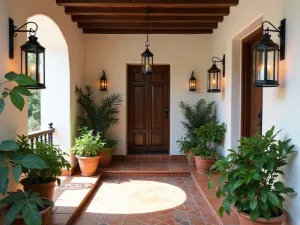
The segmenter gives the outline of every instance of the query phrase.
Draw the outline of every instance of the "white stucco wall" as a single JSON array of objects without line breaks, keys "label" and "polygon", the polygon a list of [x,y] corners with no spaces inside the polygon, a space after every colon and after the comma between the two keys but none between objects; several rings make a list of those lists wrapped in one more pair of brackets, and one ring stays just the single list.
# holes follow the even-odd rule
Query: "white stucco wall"
[{"label": "white stucco wall", "polygon": [[[300,122],[299,117],[300,111],[298,90],[299,92],[300,79],[299,74],[300,66],[299,62],[300,56],[300,47],[299,43],[300,37],[299,27],[300,17],[299,11],[300,7],[300,2],[297,0],[251,0],[240,0],[239,5],[231,9],[231,15],[225,18],[224,22],[220,24],[218,30],[213,33],[213,53],[216,55],[226,54],[227,58],[226,69],[226,85],[222,94],[215,96],[219,106],[218,116],[221,121],[225,121],[228,125],[228,130],[225,140],[225,149],[236,146],[236,141],[239,137],[239,129],[240,123],[239,119],[240,109],[239,105],[240,99],[239,91],[240,89],[240,40],[259,27],[263,20],[268,20],[278,27],[282,18],[287,18],[287,41],[286,60],[280,62],[281,71],[280,78],[280,88],[265,88],[263,99],[263,130],[265,131],[275,125],[277,129],[283,129],[280,135],[281,138],[292,138],[293,142],[298,150],[300,145],[299,128]],[[286,175],[282,178],[286,184],[294,188],[296,192],[300,193],[300,159],[296,153],[291,159],[289,165],[285,170]],[[300,203],[300,199],[299,195],[291,195],[287,198],[286,207],[291,217],[292,223],[294,225],[300,224],[300,217],[299,213]],[[276,33],[274,34],[272,39],[280,43]]]},{"label": "white stucco wall", "polygon": [[[211,35],[150,35],[151,44],[150,48],[154,55],[154,64],[170,64],[171,68],[170,113],[170,152],[174,155],[178,154],[178,146],[175,141],[185,134],[180,122],[183,118],[180,110],[178,106],[179,101],[184,101],[190,103],[194,103],[201,98],[211,99],[213,95],[206,93],[206,82],[207,70],[211,65]],[[126,154],[127,150],[127,131],[126,127],[127,115],[127,83],[126,64],[140,63],[140,55],[145,49],[144,43],[145,41],[145,35],[85,35],[85,68],[83,84],[89,84],[96,88],[95,95],[99,98],[115,92],[124,94],[124,101],[120,115],[120,123],[112,128],[109,133],[113,137],[120,141],[119,146],[115,154]],[[103,69],[106,71],[108,82],[108,92],[100,92],[99,87],[99,79]],[[193,93],[188,91],[188,83],[192,70],[194,69],[198,87],[198,91]]]}]

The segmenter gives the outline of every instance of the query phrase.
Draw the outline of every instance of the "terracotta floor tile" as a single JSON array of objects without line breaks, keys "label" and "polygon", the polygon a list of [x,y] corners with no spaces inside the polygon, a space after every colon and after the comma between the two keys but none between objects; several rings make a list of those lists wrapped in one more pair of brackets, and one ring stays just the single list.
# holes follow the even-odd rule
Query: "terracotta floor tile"
[{"label": "terracotta floor tile", "polygon": [[191,214],[188,213],[188,215],[189,221],[191,225],[205,225],[205,223],[202,218],[201,216],[198,216]]}]

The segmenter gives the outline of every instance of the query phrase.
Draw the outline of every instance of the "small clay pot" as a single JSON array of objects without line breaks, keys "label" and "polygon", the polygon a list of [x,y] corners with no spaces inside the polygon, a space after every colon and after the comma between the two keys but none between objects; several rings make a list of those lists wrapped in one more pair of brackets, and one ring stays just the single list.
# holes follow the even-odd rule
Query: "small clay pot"
[{"label": "small clay pot", "polygon": [[210,171],[210,167],[216,162],[216,158],[203,158],[198,156],[194,156],[197,169],[198,172],[202,173],[206,173]]},{"label": "small clay pot", "polygon": [[197,165],[195,163],[195,161],[194,156],[189,149],[186,153],[188,164],[188,165],[193,166]]},{"label": "small clay pot", "polygon": [[55,188],[56,181],[51,182],[47,183],[39,184],[33,184],[28,180],[26,179],[21,182],[23,185],[25,193],[26,192],[30,191],[36,192],[40,194],[40,197],[46,198],[52,200],[54,200],[53,199]]},{"label": "small clay pot", "polygon": [[112,157],[112,153],[113,149],[106,149],[102,151],[99,156],[101,156],[101,158],[100,158],[98,167],[105,168],[110,166],[111,165]]},{"label": "small clay pot", "polygon": [[80,169],[83,176],[91,176],[95,175],[96,171],[98,167],[99,159],[100,161],[101,156],[91,157],[84,157],[76,156],[76,157],[78,160]]},{"label": "small clay pot", "polygon": [[[50,221],[48,221],[50,217],[48,216],[50,215],[52,211],[53,205],[50,206],[44,210],[42,211],[40,211],[40,213],[42,217],[42,224],[40,225],[47,225],[49,224],[48,222]],[[11,225],[26,225],[24,220],[22,216],[23,215],[18,215],[16,219]],[[7,207],[4,212],[7,211],[8,211],[8,205]]]},{"label": "small clay pot", "polygon": [[245,213],[238,213],[238,217],[240,222],[240,225],[282,225],[284,221],[287,217],[287,215],[285,211],[284,210],[282,215],[278,217],[274,217],[269,221],[268,221],[264,218],[258,218],[254,221],[251,221],[250,217],[251,216]]}]

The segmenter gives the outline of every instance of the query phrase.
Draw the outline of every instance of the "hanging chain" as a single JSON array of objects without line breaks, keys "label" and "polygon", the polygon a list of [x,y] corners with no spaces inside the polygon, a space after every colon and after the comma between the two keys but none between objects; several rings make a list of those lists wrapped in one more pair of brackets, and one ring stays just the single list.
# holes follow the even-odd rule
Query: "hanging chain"
[{"label": "hanging chain", "polygon": [[149,6],[146,7],[147,19],[147,39],[145,43],[145,44],[148,50],[149,45],[150,47],[149,36],[149,31],[148,33],[149,29],[149,10],[150,10]]}]

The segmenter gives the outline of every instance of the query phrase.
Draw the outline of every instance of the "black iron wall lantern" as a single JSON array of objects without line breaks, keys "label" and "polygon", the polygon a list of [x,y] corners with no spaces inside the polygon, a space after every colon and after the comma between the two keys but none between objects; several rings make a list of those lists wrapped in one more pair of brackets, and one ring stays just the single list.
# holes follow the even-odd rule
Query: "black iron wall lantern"
[{"label": "black iron wall lantern", "polygon": [[145,43],[146,47],[146,49],[141,55],[141,61],[142,69],[142,73],[146,75],[150,75],[152,74],[153,64],[153,56],[154,56],[149,49],[150,44],[149,37],[149,31],[148,33],[149,27],[149,14],[151,11],[151,9],[148,5],[145,9],[145,11],[147,15],[147,39]]},{"label": "black iron wall lantern", "polygon": [[[21,73],[29,76],[37,82],[36,84],[32,85],[25,86],[29,89],[46,89],[45,82],[45,48],[36,40],[39,39],[35,36],[38,29],[38,25],[34,22],[30,22],[26,23],[19,28],[14,25],[14,21],[9,17],[9,58],[14,59],[14,37],[16,37],[18,32],[25,32],[30,34],[28,40],[25,44],[21,46]],[[31,28],[28,30],[21,30],[30,23],[36,26],[35,30]]]},{"label": "black iron wall lantern", "polygon": [[207,79],[208,84],[208,88],[207,92],[214,93],[222,92],[221,91],[221,70],[217,67],[216,63],[220,62],[222,63],[223,71],[223,77],[225,77],[225,55],[223,55],[223,59],[221,61],[221,59],[217,57],[213,57],[212,60],[213,64],[211,68],[208,71],[208,81]]},{"label": "black iron wall lantern", "polygon": [[[267,23],[275,29],[264,29],[264,34],[258,44],[254,48],[254,87],[279,87],[279,60],[285,60],[285,49],[286,23],[285,19],[281,21],[281,26],[277,29],[273,24],[268,21],[262,22],[262,29],[265,23]],[[276,43],[274,43],[269,32],[275,32],[279,33],[280,41],[280,46]]]},{"label": "black iron wall lantern", "polygon": [[107,80],[105,71],[103,69],[103,73],[100,79],[100,90],[103,91],[107,91]]},{"label": "black iron wall lantern", "polygon": [[189,91],[196,91],[196,78],[194,76],[194,71],[193,71],[189,80]]}]

